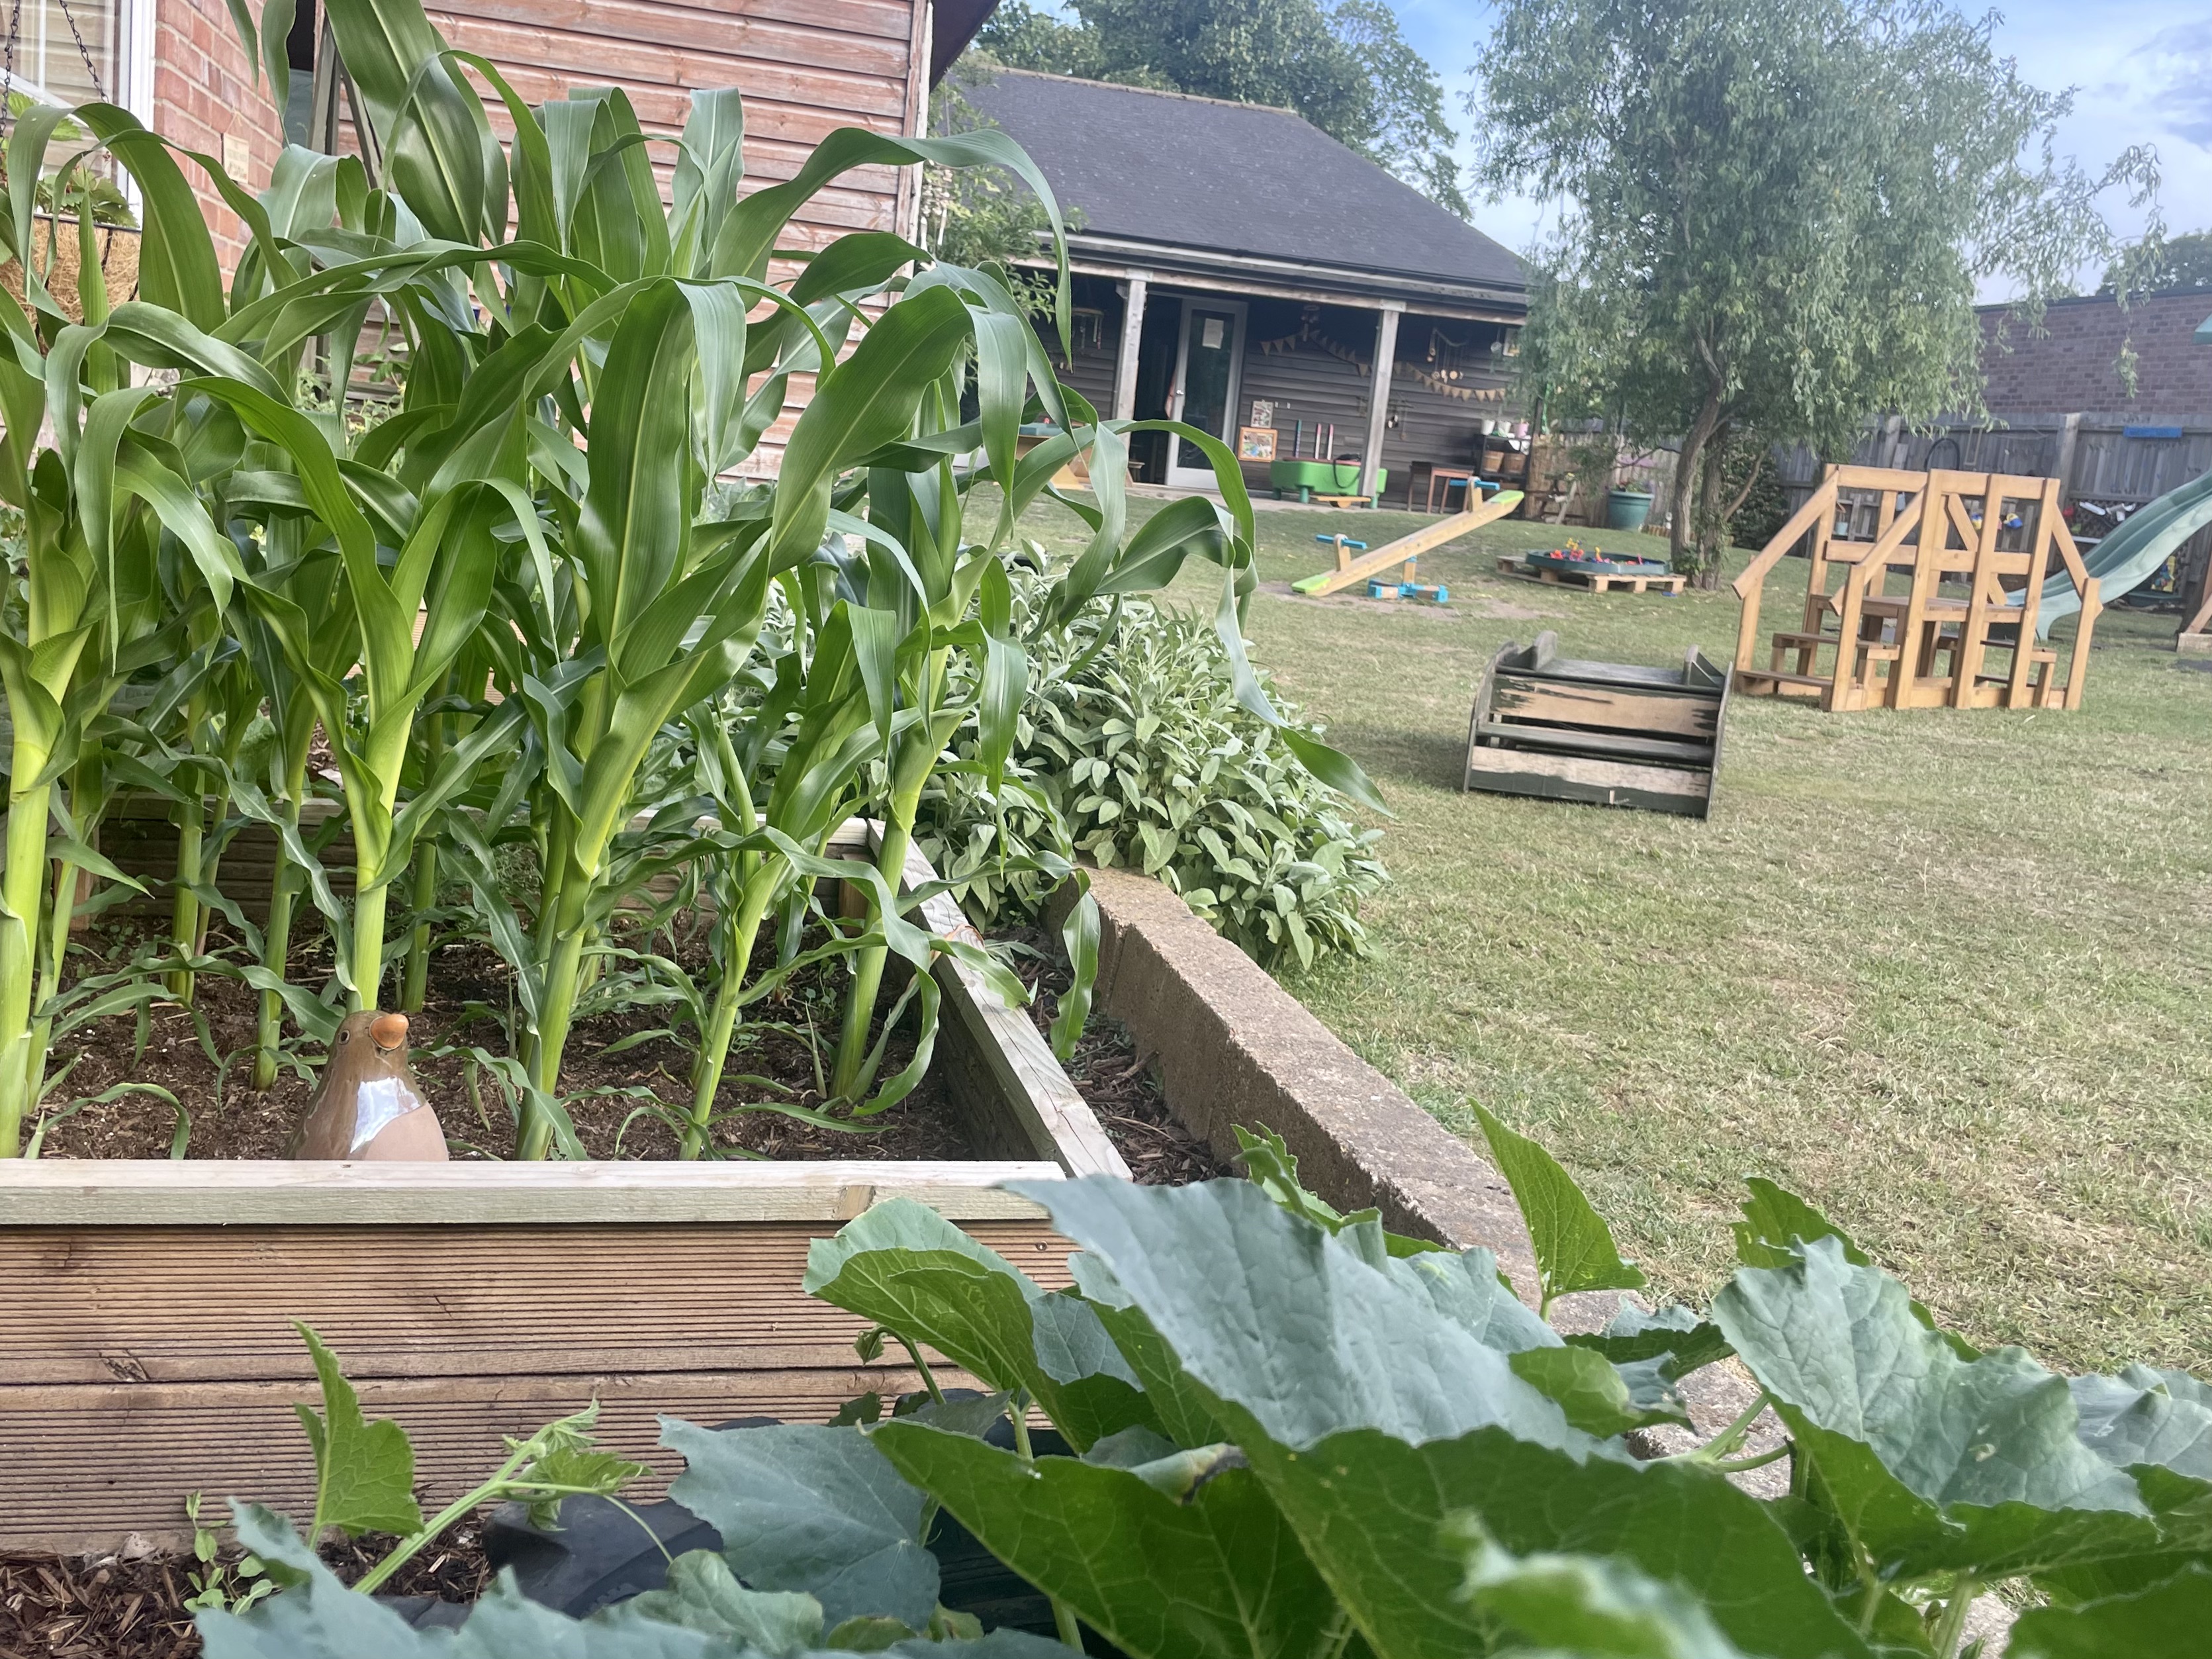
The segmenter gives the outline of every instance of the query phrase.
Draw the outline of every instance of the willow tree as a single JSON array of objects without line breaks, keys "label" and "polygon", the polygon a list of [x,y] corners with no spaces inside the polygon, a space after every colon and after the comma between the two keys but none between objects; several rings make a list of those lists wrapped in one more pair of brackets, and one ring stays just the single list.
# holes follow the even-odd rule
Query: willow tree
[{"label": "willow tree", "polygon": [[2030,86],[1993,43],[1994,15],[1973,20],[1930,0],[1503,0],[1470,101],[1486,181],[1543,198],[1559,212],[1553,239],[1539,251],[1523,366],[1553,416],[1605,415],[1643,441],[1680,441],[1670,532],[1675,563],[1713,581],[1723,539],[1721,464],[1732,436],[1803,442],[1830,454],[1847,448],[1870,415],[1893,411],[1913,422],[1981,408],[1976,294],[1984,284],[2008,289],[2031,314],[2115,245],[2097,201],[2119,187],[2141,204],[2155,194],[2154,157],[2134,149],[2094,175],[2056,151],[2055,131],[2071,99]]}]

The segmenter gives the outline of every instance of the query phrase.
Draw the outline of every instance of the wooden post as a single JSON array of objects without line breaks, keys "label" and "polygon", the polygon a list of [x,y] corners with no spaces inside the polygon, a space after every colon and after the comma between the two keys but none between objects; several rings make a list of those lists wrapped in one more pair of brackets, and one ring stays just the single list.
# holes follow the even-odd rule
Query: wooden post
[{"label": "wooden post", "polygon": [[1139,343],[1147,297],[1149,272],[1133,270],[1126,283],[1116,285],[1125,301],[1113,397],[1113,419],[1133,420]]},{"label": "wooden post", "polygon": [[2059,483],[2057,500],[2061,507],[2074,496],[2073,471],[2076,456],[2081,414],[2075,412],[2062,416],[2058,434],[2056,459],[2051,473]]},{"label": "wooden post", "polygon": [[1374,498],[1385,434],[1399,318],[1404,306],[1401,301],[1383,301],[1380,310],[1371,378],[1373,382],[1365,448],[1358,489],[1364,497]]}]

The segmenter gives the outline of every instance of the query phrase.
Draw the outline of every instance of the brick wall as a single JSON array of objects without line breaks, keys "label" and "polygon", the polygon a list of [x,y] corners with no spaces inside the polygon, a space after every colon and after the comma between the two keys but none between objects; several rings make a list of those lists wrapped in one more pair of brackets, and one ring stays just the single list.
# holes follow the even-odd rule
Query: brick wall
[{"label": "brick wall", "polygon": [[[265,186],[282,145],[281,127],[264,76],[257,87],[224,0],[155,0],[153,128],[174,143],[223,163],[243,188],[256,194]],[[226,272],[233,267],[248,243],[247,233],[194,162],[179,157],[179,165],[197,191]],[[224,161],[226,136],[235,156],[242,144],[246,164],[242,173]]]},{"label": "brick wall", "polygon": [[[1981,309],[1987,406],[1994,410],[2051,412],[2087,410],[2124,412],[2147,421],[2212,412],[2212,349],[2193,343],[2192,331],[2212,313],[2212,292],[2197,290],[2149,296],[2123,311],[2112,298],[2057,301],[2045,312],[2042,337],[2033,337],[2015,318],[2008,324],[2004,348],[1994,341],[2004,307]],[[2136,396],[2127,396],[2115,363],[2124,343],[2130,344],[2138,359]]]}]

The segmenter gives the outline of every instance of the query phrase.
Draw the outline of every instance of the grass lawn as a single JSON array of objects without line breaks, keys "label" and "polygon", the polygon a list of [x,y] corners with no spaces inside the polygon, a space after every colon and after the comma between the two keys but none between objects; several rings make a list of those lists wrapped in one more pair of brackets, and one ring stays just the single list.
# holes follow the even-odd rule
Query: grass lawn
[{"label": "grass lawn", "polygon": [[[1395,811],[1382,848],[1395,880],[1367,909],[1373,956],[1290,980],[1290,988],[1346,1041],[1452,1128],[1472,1134],[1471,1100],[1544,1141],[1584,1185],[1661,1293],[1701,1299],[1726,1275],[1741,1176],[1766,1174],[1820,1206],[1972,1340],[2023,1343],[2056,1364],[2106,1366],[2127,1358],[2212,1369],[2212,675],[2185,669],[2170,651],[2173,619],[2109,611],[2099,627],[2084,710],[1823,714],[1802,705],[1735,699],[1715,818],[1706,822],[1457,792],[1469,706],[1482,668],[1500,643],[1555,628],[1570,655],[1663,664],[1694,642],[1722,661],[1731,656],[1739,610],[1731,592],[1602,597],[1498,576],[1493,561],[1553,533],[1517,521],[1484,529],[1421,562],[1423,580],[1449,584],[1449,608],[1291,597],[1282,585],[1326,563],[1313,534],[1340,528],[1376,545],[1424,522],[1413,514],[1261,512],[1255,655],[1374,776]],[[1770,580],[1765,617],[1780,627],[1802,596],[1802,565],[1786,561]],[[1080,544],[1075,520],[1048,502],[1023,527],[1058,550]],[[1218,588],[1187,572],[1176,595],[1209,606]]]}]

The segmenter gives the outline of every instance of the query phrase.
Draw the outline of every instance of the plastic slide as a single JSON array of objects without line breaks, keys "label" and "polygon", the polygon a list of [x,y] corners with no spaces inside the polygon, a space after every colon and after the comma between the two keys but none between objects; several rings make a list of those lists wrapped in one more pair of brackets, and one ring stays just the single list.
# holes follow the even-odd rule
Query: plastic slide
[{"label": "plastic slide", "polygon": [[[2212,470],[2142,507],[2088,551],[2084,561],[2088,575],[2100,580],[2100,598],[2107,605],[2150,578],[2187,537],[2212,522]],[[2063,573],[2047,580],[2038,611],[2038,635],[2047,635],[2054,622],[2080,610],[2080,595]]]}]

